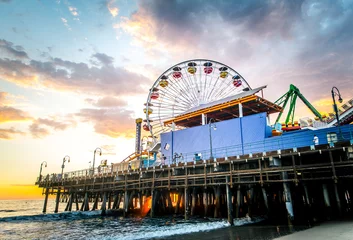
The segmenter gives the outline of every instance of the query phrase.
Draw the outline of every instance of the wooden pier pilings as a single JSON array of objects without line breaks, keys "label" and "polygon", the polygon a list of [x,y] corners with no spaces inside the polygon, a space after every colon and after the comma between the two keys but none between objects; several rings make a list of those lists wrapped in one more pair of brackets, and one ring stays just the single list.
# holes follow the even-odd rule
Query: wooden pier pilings
[{"label": "wooden pier pilings", "polygon": [[43,213],[47,212],[48,194],[56,194],[56,202],[54,212],[58,212],[60,202],[66,202],[65,211],[80,210],[80,211],[101,210],[103,215],[109,210],[120,212],[124,216],[135,214],[153,217],[169,214],[183,214],[186,219],[195,216],[227,218],[231,225],[234,218],[251,217],[261,215],[268,215],[274,219],[287,219],[289,223],[302,221],[306,222],[352,214],[353,174],[353,168],[352,147],[350,142],[343,142],[333,146],[323,145],[292,149],[280,150],[272,152],[230,157],[223,159],[202,160],[195,162],[190,162],[100,174],[60,179],[52,179],[44,178],[37,184],[43,189],[44,199]]}]

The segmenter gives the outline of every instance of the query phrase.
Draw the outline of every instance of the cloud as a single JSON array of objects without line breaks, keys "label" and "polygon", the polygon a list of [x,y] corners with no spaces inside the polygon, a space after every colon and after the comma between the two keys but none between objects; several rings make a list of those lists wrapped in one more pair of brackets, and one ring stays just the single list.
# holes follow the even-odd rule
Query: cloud
[{"label": "cloud", "polygon": [[83,121],[92,123],[94,126],[95,132],[115,138],[118,137],[127,137],[129,138],[134,137],[135,133],[134,124],[134,119],[130,116],[134,113],[126,110],[109,108],[110,109],[82,109],[75,115]]},{"label": "cloud", "polygon": [[27,121],[32,119],[29,114],[23,111],[22,110],[7,106],[0,106],[0,123],[10,122],[21,121]]},{"label": "cloud", "polygon": [[34,124],[36,123],[29,125],[29,130],[33,138],[43,138],[49,135],[50,135],[50,131],[48,129],[40,127],[39,124]]},{"label": "cloud", "polygon": [[19,59],[24,59],[28,58],[28,56],[26,52],[24,51],[23,47],[16,45],[15,45],[11,42],[7,41],[3,39],[0,39],[0,51],[2,51],[7,54],[8,54],[12,57],[21,58]]},{"label": "cloud", "polygon": [[102,150],[102,155],[116,155],[116,145],[103,145],[101,146]]},{"label": "cloud", "polygon": [[78,12],[77,8],[70,6],[68,8],[70,12],[73,16],[78,16],[79,15]]},{"label": "cloud", "polygon": [[126,105],[127,103],[127,102],[119,98],[111,97],[107,96],[109,97],[104,97],[97,100],[96,100],[89,98],[85,99],[85,102],[97,107],[104,108],[121,107]]},{"label": "cloud", "polygon": [[6,101],[6,96],[9,94],[6,92],[0,92],[0,105],[4,105],[4,104]]},{"label": "cloud", "polygon": [[42,138],[47,136],[51,134],[51,130],[59,131],[63,131],[70,127],[72,127],[76,126],[76,122],[72,119],[70,118],[62,119],[58,120],[52,117],[51,119],[47,118],[39,118],[33,121],[33,123],[29,126],[29,130],[33,138]]},{"label": "cloud", "polygon": [[92,58],[96,58],[98,60],[104,65],[110,65],[114,62],[114,58],[103,53],[95,53],[97,54],[93,54],[92,57]]},{"label": "cloud", "polygon": [[13,139],[13,135],[19,135],[17,134],[24,135],[25,135],[25,133],[21,131],[15,130],[14,128],[11,128],[7,129],[0,129],[0,139],[10,140]]},{"label": "cloud", "polygon": [[68,23],[68,20],[67,19],[62,17],[61,20],[66,28],[70,31],[72,30],[72,29]]},{"label": "cloud", "polygon": [[116,0],[108,0],[106,3],[106,5],[110,13],[113,17],[116,17],[118,15],[119,11],[119,10],[115,5],[114,7],[115,1]]},{"label": "cloud", "polygon": [[137,94],[145,90],[141,85],[151,82],[145,76],[130,72],[123,68],[113,66],[113,58],[103,53],[96,53],[91,58],[100,61],[100,66],[90,66],[85,63],[78,63],[64,60],[60,58],[51,58],[47,61],[43,61],[31,60],[27,63],[19,60],[14,60],[6,58],[0,58],[0,78],[17,84],[17,85],[36,88],[40,87],[44,87],[61,91],[68,91],[88,94],[109,95],[126,95]]},{"label": "cloud", "polygon": [[[138,1],[138,8],[129,18],[123,17],[119,23],[114,26],[120,35],[121,30],[133,37],[133,44],[141,46],[151,61],[166,63],[167,62],[176,63],[186,59],[207,58],[222,62],[232,67],[243,75],[252,87],[260,86],[265,84],[269,85],[265,93],[273,101],[288,90],[288,84],[293,83],[301,89],[308,90],[307,95],[309,99],[325,98],[329,97],[331,88],[335,84],[341,88],[345,95],[352,95],[348,90],[353,88],[353,44],[351,40],[353,36],[353,2],[347,1],[319,1],[315,0],[301,1],[250,1],[246,0],[230,1],[194,0],[191,8],[188,0],[173,1],[153,0]],[[321,91],[308,91],[319,88]]]}]

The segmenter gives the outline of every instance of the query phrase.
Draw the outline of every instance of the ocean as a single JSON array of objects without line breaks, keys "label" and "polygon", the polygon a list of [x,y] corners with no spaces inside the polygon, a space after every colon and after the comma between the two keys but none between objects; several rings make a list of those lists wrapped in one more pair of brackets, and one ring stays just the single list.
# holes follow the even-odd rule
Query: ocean
[{"label": "ocean", "polygon": [[[43,200],[0,200],[0,239],[89,239],[116,240],[149,239],[182,239],[205,240],[209,239],[236,240],[270,240],[290,233],[294,230],[284,226],[274,226],[267,223],[265,217],[258,217],[251,220],[248,218],[239,219],[235,220],[235,226],[230,226],[225,219],[217,219],[197,217],[185,221],[182,216],[175,216],[156,218],[126,218],[111,216],[100,216],[100,211],[79,212],[63,212],[65,204],[60,205],[59,213],[53,213],[55,200],[48,200],[47,214],[42,214]],[[300,231],[300,227],[295,229]]]}]

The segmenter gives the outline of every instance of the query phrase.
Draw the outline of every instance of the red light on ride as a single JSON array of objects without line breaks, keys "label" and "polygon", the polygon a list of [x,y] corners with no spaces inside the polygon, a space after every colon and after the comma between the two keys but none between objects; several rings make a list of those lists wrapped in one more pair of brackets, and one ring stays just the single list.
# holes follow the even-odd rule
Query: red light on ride
[{"label": "red light on ride", "polygon": [[242,81],[240,79],[237,79],[233,80],[233,85],[236,87],[240,87],[242,85]]},{"label": "red light on ride", "polygon": [[150,131],[150,127],[146,124],[145,125],[144,123],[143,128],[145,131]]},{"label": "red light on ride", "polygon": [[181,78],[182,77],[182,73],[180,72],[174,72],[173,75],[174,78]]},{"label": "red light on ride", "polygon": [[181,69],[180,67],[174,67],[173,70],[174,71],[172,75],[174,78],[181,78],[182,77],[182,73],[181,72],[180,73]]},{"label": "red light on ride", "polygon": [[151,94],[151,99],[155,100],[159,98],[159,93],[158,92],[154,92],[152,93]]},{"label": "red light on ride", "polygon": [[206,74],[208,74],[212,73],[213,69],[212,67],[212,63],[210,62],[205,62],[207,63],[204,63],[205,68],[204,69],[204,73]]}]

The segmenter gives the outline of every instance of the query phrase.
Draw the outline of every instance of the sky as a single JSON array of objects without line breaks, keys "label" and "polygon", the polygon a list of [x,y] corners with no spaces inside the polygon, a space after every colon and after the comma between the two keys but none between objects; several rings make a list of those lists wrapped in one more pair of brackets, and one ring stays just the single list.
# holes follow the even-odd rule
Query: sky
[{"label": "sky", "polygon": [[[268,85],[263,96],[273,102],[287,92],[291,83],[297,86],[303,94],[319,111],[330,112],[332,108],[331,88],[335,85],[340,91],[343,99],[347,101],[353,97],[353,0],[305,0],[289,1],[271,0],[267,1],[241,0],[236,1],[190,0],[99,0],[95,1],[75,0],[0,0],[0,163],[0,199],[19,198],[41,198],[41,190],[33,186],[43,161],[47,161],[47,167],[43,167],[43,174],[60,172],[63,158],[68,155],[71,161],[65,164],[65,172],[88,168],[93,159],[94,150],[99,146],[102,150],[102,156],[97,156],[97,161],[107,159],[108,163],[120,161],[134,151],[135,118],[144,117],[143,109],[149,90],[160,74],[170,67],[182,61],[201,58],[214,60],[230,66],[241,74],[253,88]],[[297,117],[312,115],[303,104],[297,103]]]}]

